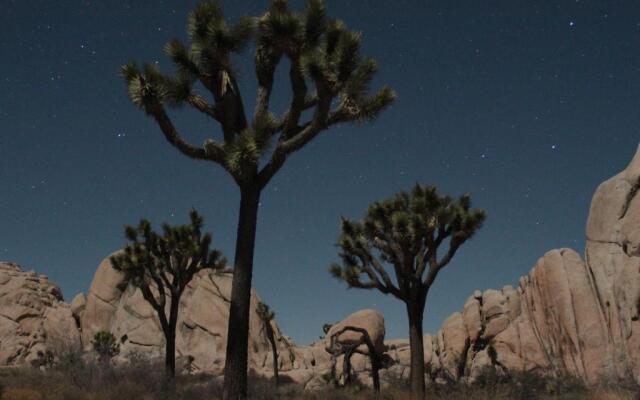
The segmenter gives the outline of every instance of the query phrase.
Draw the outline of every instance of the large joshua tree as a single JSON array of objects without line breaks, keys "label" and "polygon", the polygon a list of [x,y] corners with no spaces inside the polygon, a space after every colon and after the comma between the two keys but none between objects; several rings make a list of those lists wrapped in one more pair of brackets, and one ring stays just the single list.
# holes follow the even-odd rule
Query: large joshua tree
[{"label": "large joshua tree", "polygon": [[204,269],[222,269],[226,262],[218,250],[210,250],[211,234],[202,232],[203,218],[195,211],[191,211],[189,224],[176,227],[164,224],[162,234],[156,233],[147,220],[142,220],[137,227],[126,227],[126,235],[129,242],[123,250],[110,258],[113,268],[124,273],[128,282],[140,289],[144,299],[148,302],[157,314],[165,339],[165,370],[167,378],[171,380],[175,377],[176,332],[180,299],[187,285],[198,272]]},{"label": "large joshua tree", "polygon": [[[308,0],[304,12],[298,13],[290,11],[286,0],[272,0],[266,12],[257,18],[245,17],[232,25],[225,19],[219,5],[210,1],[201,2],[188,17],[188,46],[174,39],[164,49],[177,69],[174,75],[163,75],[156,64],[150,63],[140,68],[133,63],[123,66],[122,73],[128,86],[129,98],[157,122],[167,141],[188,157],[220,164],[232,177],[240,189],[240,205],[235,254],[224,385],[224,400],[246,398],[247,361],[250,296],[258,206],[261,192],[290,156],[332,126],[342,123],[372,120],[394,100],[394,92],[387,86],[371,95],[368,87],[377,71],[376,61],[360,55],[361,33],[348,30],[342,21],[326,18],[323,0]],[[167,106],[180,106],[186,104],[220,124],[221,136],[208,139],[201,145],[193,145],[176,128],[167,112]],[[253,116],[247,116],[231,57],[253,44],[257,92]],[[282,63],[289,71],[291,98],[287,111],[277,116],[269,111],[276,68]],[[197,93],[196,88],[204,90],[204,95]]]},{"label": "large joshua tree", "polygon": [[[424,377],[423,330],[423,317],[427,296],[439,272],[450,263],[460,246],[473,236],[485,219],[485,213],[481,210],[471,208],[470,196],[464,195],[457,199],[440,195],[434,187],[416,185],[410,193],[400,192],[388,200],[373,202],[362,221],[352,221],[343,218],[338,245],[342,263],[331,266],[331,273],[335,277],[346,282],[349,287],[367,289],[376,289],[385,294],[391,294],[405,303],[409,322],[411,361],[410,383],[413,398],[424,398],[425,390]],[[448,240],[448,249],[438,254],[439,247]]]}]

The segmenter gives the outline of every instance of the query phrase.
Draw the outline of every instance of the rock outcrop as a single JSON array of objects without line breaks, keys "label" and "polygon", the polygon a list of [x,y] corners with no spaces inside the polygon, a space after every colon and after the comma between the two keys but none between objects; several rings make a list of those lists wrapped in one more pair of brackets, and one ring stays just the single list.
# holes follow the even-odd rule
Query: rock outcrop
[{"label": "rock outcrop", "polygon": [[[328,348],[330,339],[335,333],[346,327],[354,327],[366,330],[374,346],[378,352],[384,352],[385,348],[384,342],[385,334],[384,316],[375,310],[369,309],[358,311],[350,315],[338,323],[333,325],[328,331],[324,342]],[[346,331],[336,338],[339,344],[355,344],[360,342],[362,334],[354,331]],[[366,353],[369,352],[364,344],[360,350]]]},{"label": "rock outcrop", "polygon": [[[462,312],[451,315],[436,335],[425,335],[425,362],[429,378],[436,381],[475,378],[488,366],[507,371],[538,371],[547,373],[570,374],[588,383],[613,379],[632,379],[640,383],[640,325],[639,318],[640,286],[640,153],[640,148],[631,164],[621,173],[601,184],[593,197],[587,227],[586,262],[572,249],[549,250],[535,265],[528,276],[521,278],[517,288],[506,286],[500,290],[477,291],[466,301]],[[407,340],[389,342],[391,356],[398,362],[394,368],[398,374],[406,374],[409,360]]]},{"label": "rock outcrop", "polygon": [[[310,390],[326,387],[331,367],[331,356],[327,350],[330,346],[330,338],[341,329],[347,326],[366,329],[375,348],[382,352],[386,350],[384,342],[385,332],[384,317],[375,310],[367,309],[355,312],[332,326],[327,332],[324,338],[307,346],[294,346],[290,348],[290,352],[295,360],[293,364],[286,365],[283,369],[283,377]],[[368,355],[368,349],[364,345],[357,349],[365,354],[354,354],[351,359],[352,367],[355,377],[365,384],[369,382],[369,377],[371,366]],[[362,334],[348,330],[337,337],[337,341],[342,344],[352,344],[359,343]],[[343,356],[339,356],[337,360],[336,377],[339,381],[342,376]]]},{"label": "rock outcrop", "polygon": [[16,365],[27,364],[38,365],[45,362],[48,352],[73,346],[79,346],[80,340],[78,328],[69,306],[63,302],[63,298],[59,287],[50,281],[43,275],[39,275],[32,271],[24,272],[17,264],[0,262],[0,365]]},{"label": "rock outcrop", "polygon": [[[113,269],[108,257],[98,267],[85,302],[83,297],[74,298],[74,310],[80,310],[78,316],[81,323],[83,343],[88,350],[93,334],[99,331],[110,331],[120,342],[121,352],[118,361],[125,361],[136,353],[160,357],[164,351],[164,338],[155,312],[144,299],[139,289],[127,284],[124,275]],[[231,275],[204,270],[199,272],[189,284],[181,297],[176,342],[178,365],[184,365],[193,372],[221,373],[224,366],[231,287]],[[250,367],[258,372],[262,369],[271,369],[272,365],[270,344],[261,321],[255,311],[260,298],[252,290],[249,341]],[[276,323],[272,321],[282,367],[287,369],[287,363],[292,364],[289,350],[292,345],[282,334]]]}]

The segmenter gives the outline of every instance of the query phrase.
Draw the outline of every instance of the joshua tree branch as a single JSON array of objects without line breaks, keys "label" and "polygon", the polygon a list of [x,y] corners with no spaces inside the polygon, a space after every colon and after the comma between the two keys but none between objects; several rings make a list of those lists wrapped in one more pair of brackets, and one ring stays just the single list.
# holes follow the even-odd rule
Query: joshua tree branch
[{"label": "joshua tree branch", "polygon": [[454,256],[460,246],[462,245],[463,241],[459,240],[458,240],[454,237],[451,241],[449,249],[443,258],[439,261],[438,262],[438,268],[442,268],[448,264]]},{"label": "joshua tree branch", "polygon": [[219,122],[220,120],[218,111],[215,106],[210,104],[202,97],[196,94],[192,94],[187,97],[188,103],[199,111]]},{"label": "joshua tree branch", "polygon": [[166,298],[163,281],[153,268],[148,268],[147,271],[149,275],[154,282],[156,284],[159,296],[158,304],[163,310],[166,304]]},{"label": "joshua tree branch", "polygon": [[142,291],[143,297],[152,307],[156,312],[160,321],[163,331],[166,331],[168,328],[168,322],[165,314],[164,305],[165,307],[164,298],[164,292],[161,292],[161,302],[156,301],[148,285],[144,284],[139,286],[141,291]]},{"label": "joshua tree branch", "polygon": [[432,285],[436,278],[439,271],[447,265],[451,260],[454,256],[456,252],[463,242],[458,240],[452,239],[449,249],[446,254],[442,259],[431,264],[427,276],[423,282],[423,286],[428,289]]},{"label": "joshua tree branch", "polygon": [[149,303],[156,311],[160,312],[162,309],[160,305],[152,294],[148,286],[149,285],[140,285],[139,287],[143,295],[143,296]]},{"label": "joshua tree branch", "polygon": [[[302,112],[303,112],[315,106],[318,104],[318,98],[316,93],[312,95],[307,95],[304,101],[302,108]],[[281,119],[280,118],[280,123],[277,127],[276,131],[282,131],[287,124],[291,117],[291,109],[288,109],[283,115]],[[293,134],[299,133],[303,128],[298,126]],[[303,124],[303,127],[310,124],[310,122],[306,122],[308,123]],[[280,139],[284,141],[284,138]]]},{"label": "joshua tree branch", "polygon": [[[173,286],[173,285],[169,278],[163,269],[160,269],[159,274],[159,276],[162,281],[167,288],[171,289]],[[172,276],[175,281],[177,278],[177,274]]]},{"label": "joshua tree branch", "polygon": [[381,290],[381,292],[386,293],[378,284],[379,283],[375,281],[363,282],[359,280],[355,280],[353,281],[349,281],[348,284],[350,287],[364,289],[374,289],[376,288]]},{"label": "joshua tree branch", "polygon": [[291,64],[289,76],[293,93],[292,100],[287,117],[284,121],[283,134],[284,139],[291,137],[298,126],[299,119],[304,109],[306,96],[307,92],[307,88],[301,66],[299,57],[290,57]]},{"label": "joshua tree branch", "polygon": [[[194,146],[183,139],[178,132],[161,104],[157,104],[154,106],[149,108],[149,112],[154,118],[160,127],[167,141],[185,155],[191,158],[202,160],[213,160],[219,162],[214,158],[215,154],[206,154],[208,153],[205,149]],[[219,163],[223,163],[223,159],[220,159]]]},{"label": "joshua tree branch", "polygon": [[298,150],[303,147],[313,139],[321,132],[327,128],[327,122],[330,112],[332,98],[332,94],[328,83],[324,77],[316,77],[315,80],[319,100],[313,118],[312,123],[299,133],[294,136],[279,143],[277,149],[281,149],[286,154],[290,154]]},{"label": "joshua tree branch", "polygon": [[258,46],[256,50],[255,65],[255,70],[258,82],[258,86],[255,105],[253,122],[254,126],[258,120],[268,112],[273,85],[275,71],[281,59],[282,55],[271,46],[262,44]]},{"label": "joshua tree branch", "polygon": [[376,274],[370,263],[368,263],[365,257],[361,254],[357,254],[357,255],[361,262],[361,266],[360,267],[362,270],[368,277],[371,283],[373,283],[377,289],[386,294],[391,292],[391,289],[384,283],[380,279]]},{"label": "joshua tree branch", "polygon": [[[332,377],[335,382],[335,361],[339,354],[345,354],[345,359],[355,353],[363,354],[363,352],[357,350],[360,345],[365,344],[368,350],[368,355],[370,359],[372,368],[371,373],[374,389],[377,394],[380,390],[379,371],[381,367],[381,360],[382,356],[375,347],[367,330],[363,328],[351,326],[346,326],[331,335],[330,340],[330,346],[324,349],[332,355],[333,366],[332,371]],[[361,334],[360,340],[356,343],[348,346],[344,346],[338,342],[338,337],[348,331],[356,332]],[[343,374],[350,375],[350,371],[343,371]],[[346,364],[350,366],[350,363]]]},{"label": "joshua tree branch", "polygon": [[[400,291],[393,283],[390,276],[378,260],[368,252],[364,251],[358,251],[358,255],[361,259],[365,271],[373,281],[375,277],[375,282],[380,282],[380,287],[384,287],[386,289],[385,293],[390,293],[397,297],[400,297]],[[378,278],[378,275],[382,279],[383,285]]]}]

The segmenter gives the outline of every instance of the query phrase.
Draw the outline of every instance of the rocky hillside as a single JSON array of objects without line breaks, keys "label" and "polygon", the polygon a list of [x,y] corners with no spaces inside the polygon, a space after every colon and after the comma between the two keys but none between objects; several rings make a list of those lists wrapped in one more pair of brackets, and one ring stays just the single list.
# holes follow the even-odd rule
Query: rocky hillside
[{"label": "rocky hillside", "polygon": [[[468,298],[462,311],[450,315],[436,335],[425,335],[425,358],[428,381],[472,379],[489,366],[505,371],[539,371],[571,374],[589,383],[612,378],[632,378],[640,383],[640,323],[639,319],[640,284],[640,148],[631,164],[621,173],[601,184],[594,195],[587,225],[586,260],[571,249],[553,250],[544,255],[517,287],[506,286],[499,290],[477,291]],[[40,364],[47,354],[69,346],[89,348],[92,335],[99,330],[111,331],[121,343],[120,363],[137,353],[153,356],[162,355],[163,338],[154,314],[137,290],[125,282],[122,275],[112,269],[107,258],[99,265],[87,296],[80,294],[68,305],[63,302],[59,288],[44,276],[22,270],[14,264],[0,262],[0,365]],[[203,271],[191,282],[182,298],[177,341],[178,355],[184,365],[190,360],[190,370],[222,373],[226,343],[231,277]],[[311,389],[326,385],[325,377],[331,366],[325,339],[308,346],[295,346],[273,323],[280,354],[279,362],[283,377]],[[407,340],[384,341],[384,318],[373,310],[363,310],[348,317],[343,323],[366,328],[377,346],[384,347],[395,363],[382,373],[382,377],[409,375],[409,349]],[[268,340],[255,311],[259,298],[253,291],[250,330],[250,367],[258,373],[269,375],[272,367]],[[366,381],[369,368],[367,357],[355,354],[352,364],[360,380]]]}]

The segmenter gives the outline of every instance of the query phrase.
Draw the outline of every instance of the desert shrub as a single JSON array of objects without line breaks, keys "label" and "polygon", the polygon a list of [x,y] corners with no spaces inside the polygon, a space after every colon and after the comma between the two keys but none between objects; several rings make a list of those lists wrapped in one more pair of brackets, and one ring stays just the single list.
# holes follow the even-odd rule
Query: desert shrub
[{"label": "desert shrub", "polygon": [[107,363],[114,357],[119,354],[120,350],[120,345],[118,344],[114,335],[109,332],[104,331],[100,331],[95,334],[91,343],[95,352],[98,356],[99,360],[105,363]]},{"label": "desert shrub", "polygon": [[22,388],[8,388],[3,394],[1,398],[4,400],[43,400],[43,395],[38,391],[30,389]]},{"label": "desert shrub", "polygon": [[491,367],[484,370],[475,380],[470,386],[473,388],[480,389],[482,392],[515,400],[530,400],[548,398],[555,396],[563,396],[571,393],[575,393],[583,396],[589,393],[587,388],[578,380],[570,376],[559,376],[545,375],[535,372],[505,372],[496,368]]},{"label": "desert shrub", "polygon": [[[199,400],[203,399],[222,400],[222,387],[220,379],[208,374],[181,375],[177,377],[175,387],[168,390],[161,385],[164,378],[162,366],[155,361],[141,358],[133,363],[112,368],[110,374],[105,374],[101,364],[89,358],[82,358],[69,354],[66,363],[64,357],[60,357],[57,364],[51,369],[43,371],[32,368],[0,369],[0,385],[6,388],[4,395],[0,396],[2,400],[118,400],[138,399],[143,400]],[[427,399],[435,400],[638,400],[638,386],[634,383],[610,382],[599,387],[587,389],[574,379],[565,377],[544,377],[531,373],[510,374],[506,375],[488,371],[472,383],[429,384],[427,388]],[[276,387],[270,379],[253,374],[249,382],[249,400],[372,400],[376,397],[371,389],[354,387],[336,389],[331,387],[318,391],[305,391],[301,386],[289,383]],[[392,382],[386,379],[378,400],[404,400],[410,398],[406,380],[397,378]]]}]

